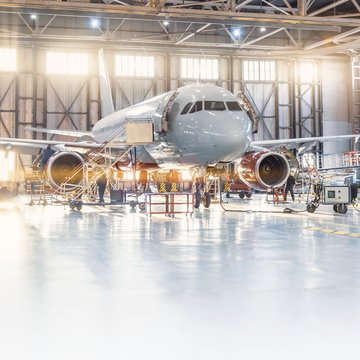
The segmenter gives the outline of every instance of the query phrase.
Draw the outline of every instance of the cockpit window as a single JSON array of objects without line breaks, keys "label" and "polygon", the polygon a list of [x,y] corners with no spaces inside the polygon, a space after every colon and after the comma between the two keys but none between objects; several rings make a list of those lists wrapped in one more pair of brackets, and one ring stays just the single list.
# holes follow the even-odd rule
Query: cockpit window
[{"label": "cockpit window", "polygon": [[225,106],[224,102],[218,101],[205,101],[205,110],[219,111],[223,111],[225,110]]},{"label": "cockpit window", "polygon": [[230,102],[226,102],[227,107],[229,111],[240,111],[242,110],[238,102],[234,101]]},{"label": "cockpit window", "polygon": [[190,110],[189,113],[193,113],[195,112],[202,111],[203,107],[203,105],[202,101],[197,101],[197,103],[196,101]]},{"label": "cockpit window", "polygon": [[191,102],[189,103],[187,103],[183,109],[181,113],[182,114],[187,114],[190,108],[193,103]]}]

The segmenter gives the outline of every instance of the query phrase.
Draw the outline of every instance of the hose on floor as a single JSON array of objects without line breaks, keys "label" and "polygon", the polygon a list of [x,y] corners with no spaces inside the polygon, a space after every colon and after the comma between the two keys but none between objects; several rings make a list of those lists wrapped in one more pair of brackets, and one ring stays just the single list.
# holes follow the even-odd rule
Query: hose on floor
[{"label": "hose on floor", "polygon": [[269,210],[261,210],[241,209],[226,209],[223,204],[224,202],[222,196],[221,187],[220,190],[220,205],[225,212],[229,212],[248,213],[273,213],[284,214],[282,213],[291,214],[296,214],[304,212],[308,211],[307,210],[306,208],[302,210],[295,210],[287,207],[282,210],[283,211]]}]

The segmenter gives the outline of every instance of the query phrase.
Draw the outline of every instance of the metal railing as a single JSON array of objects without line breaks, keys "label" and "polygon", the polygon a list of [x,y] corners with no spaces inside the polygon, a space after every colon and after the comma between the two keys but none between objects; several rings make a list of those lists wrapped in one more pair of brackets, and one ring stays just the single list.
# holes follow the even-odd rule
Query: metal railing
[{"label": "metal railing", "polygon": [[360,167],[360,152],[351,151],[343,153],[337,154],[320,155],[318,159],[318,170],[329,169],[353,168]]}]

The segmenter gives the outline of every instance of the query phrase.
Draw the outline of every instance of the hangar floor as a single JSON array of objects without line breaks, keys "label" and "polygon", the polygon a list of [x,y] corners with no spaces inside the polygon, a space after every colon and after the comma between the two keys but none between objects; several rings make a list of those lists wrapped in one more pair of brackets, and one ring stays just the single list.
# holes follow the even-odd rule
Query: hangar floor
[{"label": "hangar floor", "polygon": [[[360,353],[358,338],[360,331],[360,213],[352,209],[345,215],[334,214],[331,207],[321,206],[315,213],[281,214],[284,205],[266,205],[262,194],[251,200],[231,200],[231,209],[243,203],[242,209],[276,209],[277,213],[255,212],[224,212],[219,205],[196,211],[192,217],[179,216],[174,218],[159,216],[150,217],[118,207],[86,207],[80,212],[72,212],[63,207],[24,206],[24,198],[0,206],[1,239],[0,244],[0,325],[1,358],[8,360],[119,359],[123,360],[164,359],[312,359],[359,359]],[[303,204],[286,204],[303,209]]]}]

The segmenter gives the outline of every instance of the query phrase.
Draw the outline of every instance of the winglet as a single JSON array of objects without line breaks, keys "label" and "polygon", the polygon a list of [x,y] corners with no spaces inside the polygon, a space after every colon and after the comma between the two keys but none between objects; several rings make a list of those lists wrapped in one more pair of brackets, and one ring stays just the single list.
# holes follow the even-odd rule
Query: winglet
[{"label": "winglet", "polygon": [[99,49],[99,77],[100,87],[101,109],[101,116],[102,118],[115,112],[111,92],[110,82],[107,68],[103,49]]}]

